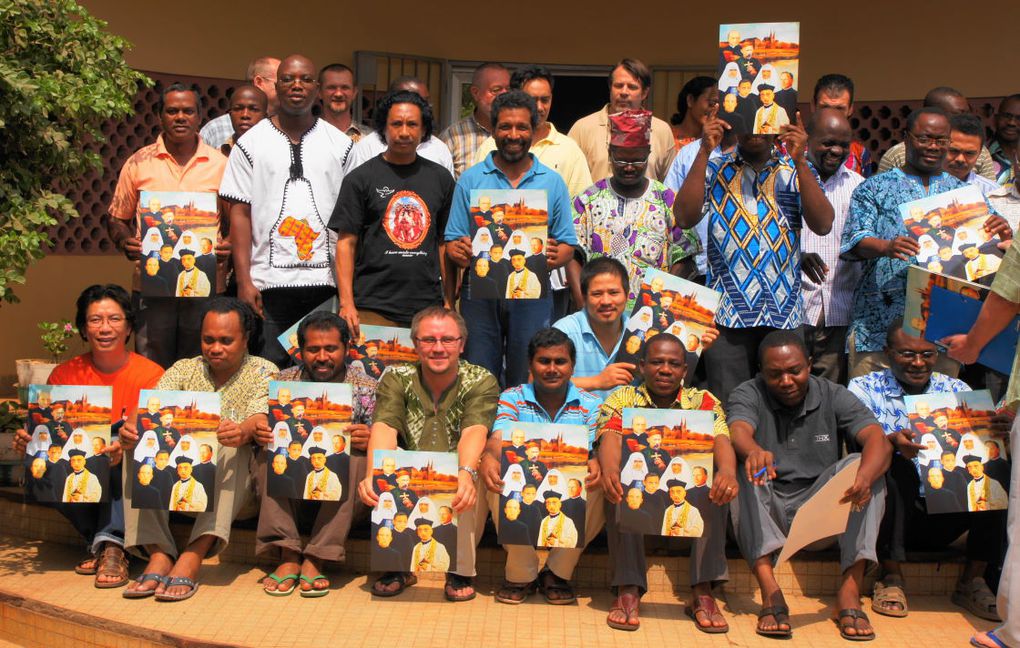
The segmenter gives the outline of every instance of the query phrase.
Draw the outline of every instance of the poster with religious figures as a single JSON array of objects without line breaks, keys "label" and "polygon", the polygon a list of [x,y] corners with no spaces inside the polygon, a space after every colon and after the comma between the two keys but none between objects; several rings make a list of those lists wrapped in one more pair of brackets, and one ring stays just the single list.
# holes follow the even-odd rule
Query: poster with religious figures
[{"label": "poster with religious figures", "polygon": [[589,445],[588,430],[585,426],[537,423],[516,423],[503,430],[500,461],[503,489],[500,498],[498,537],[500,544],[526,545],[547,548],[576,548],[585,546],[585,520],[587,493],[585,486]]},{"label": "poster with religious figures", "polygon": [[913,395],[904,396],[914,442],[924,446],[915,459],[928,514],[1000,510],[1007,509],[1010,467],[1003,442],[992,434],[992,418],[997,414],[989,390]]},{"label": "poster with religious figures", "polygon": [[468,290],[471,299],[537,299],[549,295],[550,287],[545,251],[548,238],[548,198],[545,190],[474,189],[470,193],[470,228],[472,243],[471,264],[469,269]]},{"label": "poster with religious figures", "polygon": [[269,387],[268,422],[272,432],[272,440],[266,449],[268,462],[267,481],[268,492],[272,497],[320,501],[344,501],[351,496],[349,485],[350,465],[350,435],[346,430],[353,418],[353,401],[351,385],[344,383],[271,381]]},{"label": "poster with religious figures", "polygon": [[728,122],[735,134],[779,134],[781,126],[795,122],[799,81],[800,31],[798,22],[770,22],[764,23],[723,24],[719,28],[719,60],[718,67],[720,102],[719,117]]},{"label": "poster with religious figures", "polygon": [[150,297],[207,297],[215,294],[217,262],[215,251],[219,226],[217,195],[210,192],[140,191],[138,205],[138,220],[141,245],[141,294]]},{"label": "poster with religious figures", "polygon": [[626,532],[679,537],[700,537],[704,532],[703,510],[712,505],[708,498],[713,473],[714,413],[710,411],[624,408],[622,420],[621,484],[624,490],[624,501],[618,505],[621,530]]},{"label": "poster with religious figures", "polygon": [[[985,286],[926,270],[916,266],[908,266],[904,321],[904,332],[915,337],[920,337],[935,343],[950,335],[968,332],[976,320],[990,289]],[[1017,316],[983,348],[978,357],[978,363],[1004,374],[1009,374],[1020,338],[1020,316]]]},{"label": "poster with religious figures", "polygon": [[95,503],[109,500],[110,460],[106,452],[111,439],[112,388],[108,386],[29,385],[26,430],[31,435],[24,458],[26,494],[29,500],[42,503]]},{"label": "poster with religious figures", "polygon": [[352,342],[348,351],[348,362],[351,367],[359,366],[368,375],[378,381],[385,368],[391,365],[413,362],[417,359],[409,329],[403,328],[362,324],[360,328],[360,333]]},{"label": "poster with religious figures", "polygon": [[222,413],[219,393],[169,390],[140,390],[137,419],[138,444],[125,455],[131,455],[132,507],[140,509],[158,509],[182,512],[204,512],[214,510],[219,443],[216,436]]},{"label": "poster with religious figures", "polygon": [[300,351],[297,332],[301,322],[313,312],[322,311],[337,313],[339,309],[339,301],[338,297],[334,296],[324,302],[305,315],[277,337],[279,344],[284,348],[294,361],[300,363],[299,351]]},{"label": "poster with religious figures", "polygon": [[920,251],[916,258],[917,264],[930,271],[986,285],[990,285],[1005,253],[999,247],[1000,239],[989,235],[983,227],[990,215],[989,207],[980,188],[974,185],[968,186],[901,204],[899,208],[908,235],[918,243]]},{"label": "poster with religious figures", "polygon": [[372,571],[391,572],[449,572],[457,567],[457,516],[452,506],[458,485],[458,459],[456,453],[396,450],[376,450],[372,459],[372,483],[379,500],[371,515],[371,541],[370,562]]},{"label": "poster with religious figures", "polygon": [[614,362],[628,362],[637,364],[645,341],[659,333],[669,333],[675,335],[685,345],[689,375],[694,371],[702,351],[701,339],[706,329],[712,327],[721,296],[719,292],[659,270],[650,268],[646,270],[631,314],[624,324],[624,336]]}]

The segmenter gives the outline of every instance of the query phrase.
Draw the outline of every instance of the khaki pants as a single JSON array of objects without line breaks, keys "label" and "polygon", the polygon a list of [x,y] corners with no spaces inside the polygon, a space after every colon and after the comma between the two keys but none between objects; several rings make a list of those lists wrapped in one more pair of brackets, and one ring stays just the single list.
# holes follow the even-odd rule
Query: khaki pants
[{"label": "khaki pants", "polygon": [[[253,501],[254,497],[250,475],[253,458],[251,446],[246,444],[238,448],[220,446],[217,455],[217,481],[215,489],[214,510],[194,515],[195,521],[188,541],[189,545],[204,535],[213,535],[216,540],[206,557],[211,557],[222,551],[229,542],[231,526],[238,513]],[[153,509],[133,509],[131,503],[133,481],[127,467],[131,458],[124,456],[124,479],[125,549],[136,556],[147,558],[146,545],[155,545],[163,552],[176,559],[179,553],[169,525],[169,511]]]},{"label": "khaki pants", "polygon": [[458,514],[457,525],[457,545],[456,568],[451,570],[451,572],[464,577],[474,577],[476,573],[476,559],[477,545],[482,535],[489,509],[486,496],[487,491],[480,479],[476,477],[475,481],[476,495],[476,502],[474,506]]},{"label": "khaki pants", "polygon": [[[258,525],[256,535],[256,555],[277,554],[280,549],[286,549],[322,560],[339,562],[345,559],[345,544],[353,521],[367,519],[370,511],[357,494],[358,484],[364,479],[367,461],[364,453],[352,453],[350,457],[349,478],[344,487],[345,500],[341,502],[315,502],[286,498],[277,498],[267,495],[267,452],[259,448],[255,453],[256,468],[253,476],[260,501]],[[302,547],[298,524],[303,515],[315,514],[311,535],[307,544]]]},{"label": "khaki pants", "polygon": [[[502,545],[507,553],[505,576],[507,581],[520,584],[533,582],[539,575],[539,558],[537,548],[521,545]],[[604,495],[601,488],[597,487],[587,492],[587,503],[585,507],[584,541],[586,545],[600,532],[605,523]],[[585,547],[577,548],[554,548],[549,550],[546,567],[557,576],[569,581]],[[498,531],[500,494],[486,491],[486,498]]]}]

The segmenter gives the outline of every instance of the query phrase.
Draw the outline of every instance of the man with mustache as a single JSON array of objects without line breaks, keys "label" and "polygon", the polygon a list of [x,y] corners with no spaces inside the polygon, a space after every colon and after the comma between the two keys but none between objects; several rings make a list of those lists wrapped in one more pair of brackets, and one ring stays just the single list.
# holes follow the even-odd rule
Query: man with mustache
[{"label": "man with mustache", "polygon": [[1004,98],[1000,103],[994,119],[995,131],[988,149],[994,163],[997,183],[1002,186],[1007,186],[1018,180],[1015,169],[1013,168],[1018,152],[1018,142],[1020,142],[1020,94],[1013,94]]},{"label": "man with mustache", "polygon": [[352,69],[344,64],[334,63],[321,68],[318,76],[319,98],[322,109],[322,118],[356,142],[374,131],[368,124],[353,122],[353,109],[360,92]]},{"label": "man with mustache", "polygon": [[[288,498],[271,496],[267,490],[267,462],[273,458],[260,451],[256,456],[257,468],[255,478],[261,501],[256,540],[256,555],[280,555],[279,567],[262,581],[267,595],[283,595],[298,587],[305,598],[322,596],[329,591],[329,581],[322,572],[326,561],[344,561],[345,543],[353,521],[366,519],[370,510],[356,497],[346,497],[342,501],[323,501],[311,504]],[[346,364],[347,350],[351,341],[350,331],[345,321],[335,314],[325,311],[314,311],[301,322],[297,332],[302,364],[280,372],[275,380],[288,381],[350,384],[353,392],[353,421],[345,430],[351,440],[348,480],[340,485],[344,493],[353,492],[365,476],[368,427],[375,405],[376,382],[358,368]],[[268,421],[256,427],[256,439],[263,446],[272,441],[272,431]],[[312,535],[303,547],[299,530],[305,515],[312,517]],[[290,475],[304,485],[306,475]]]},{"label": "man with mustache", "polygon": [[327,227],[337,232],[336,267],[341,315],[356,336],[360,331],[360,323],[407,328],[416,312],[428,306],[452,303],[455,273],[445,267],[445,244],[442,234],[448,217],[455,184],[449,173],[440,165],[418,154],[419,145],[432,137],[433,121],[430,105],[417,94],[405,91],[386,95],[375,109],[377,133],[386,143],[386,150],[353,170],[344,182]]}]

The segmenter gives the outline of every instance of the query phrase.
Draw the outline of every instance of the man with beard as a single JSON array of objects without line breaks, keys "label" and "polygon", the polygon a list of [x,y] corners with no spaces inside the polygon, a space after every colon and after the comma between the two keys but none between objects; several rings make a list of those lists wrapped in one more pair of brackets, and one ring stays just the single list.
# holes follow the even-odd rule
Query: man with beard
[{"label": "man with beard", "polygon": [[[301,364],[278,373],[276,380],[324,383],[346,383],[351,386],[353,398],[352,422],[343,431],[350,437],[351,453],[347,456],[344,435],[336,434],[331,441],[334,454],[326,458],[326,466],[341,478],[342,501],[323,501],[310,505],[284,497],[268,494],[265,483],[265,452],[258,453],[255,479],[260,497],[259,523],[256,533],[256,554],[262,556],[279,555],[280,565],[261,583],[268,595],[282,595],[299,586],[304,597],[324,596],[329,591],[330,583],[323,571],[326,561],[343,561],[346,555],[345,543],[353,522],[367,519],[369,511],[358,498],[348,496],[366,476],[368,427],[375,405],[376,382],[359,369],[345,364],[352,337],[346,322],[333,312],[315,311],[302,320],[297,332]],[[291,448],[301,462],[299,471],[289,472],[296,483],[303,487],[309,474],[308,460],[301,457],[301,443],[293,442]],[[268,445],[272,440],[272,431],[267,421],[256,428],[257,443]],[[308,521],[312,522],[312,534],[303,546],[299,529]]]},{"label": "man with beard", "polygon": [[64,420],[65,412],[65,405],[59,402],[52,405],[51,409],[52,415],[52,420],[47,425],[50,431],[52,441],[59,442],[62,446],[70,438],[72,431],[72,427],[68,422]]},{"label": "man with beard", "polygon": [[805,340],[812,357],[812,372],[840,384],[845,384],[847,379],[846,334],[851,318],[854,292],[860,277],[860,264],[844,261],[839,256],[841,238],[849,211],[852,193],[865,179],[846,165],[852,142],[851,127],[844,113],[834,108],[820,108],[813,112],[807,125],[808,141],[808,157],[813,169],[818,173],[823,192],[833,207],[834,217],[831,233],[821,237],[809,229],[802,231],[802,273],[807,280],[803,285],[805,328]]},{"label": "man with beard", "polygon": [[407,470],[400,470],[397,474],[397,486],[389,492],[393,497],[397,506],[397,510],[406,514],[410,514],[418,500],[417,494],[409,488],[411,479],[410,474]]},{"label": "man with beard", "polygon": [[[807,160],[807,134],[799,123],[783,126],[778,138],[750,134],[740,135],[735,152],[710,159],[728,125],[710,114],[706,121],[700,149],[672,208],[680,226],[693,227],[704,218],[708,218],[708,262],[711,278],[710,287],[723,293],[716,315],[720,337],[705,352],[708,385],[713,394],[730,394],[737,385],[753,376],[758,343],[772,330],[799,330],[802,323],[799,234],[802,222],[822,237],[832,230],[833,211]],[[753,183],[732,183],[728,180],[745,173],[752,174],[758,179]]]},{"label": "man with beard", "polygon": [[542,482],[548,472],[547,466],[539,459],[540,451],[539,443],[535,441],[527,442],[525,453],[526,457],[519,464],[524,472],[526,482],[537,486]]},{"label": "man with beard", "polygon": [[[511,91],[497,98],[491,106],[497,150],[482,163],[470,168],[459,179],[445,233],[447,256],[459,267],[468,268],[472,256],[469,221],[471,196],[473,191],[499,189],[539,190],[546,192],[548,216],[547,268],[552,269],[564,266],[573,255],[576,238],[570,215],[570,200],[563,179],[529,153],[532,135],[537,122],[537,108],[533,98],[521,91]],[[470,298],[470,285],[466,284],[460,302],[461,315],[467,320],[469,333],[465,354],[466,359],[485,368],[498,377],[502,376],[504,386],[516,386],[527,381],[527,361],[517,350],[522,349],[539,329],[549,326],[552,315],[552,297],[531,299],[478,300]],[[508,279],[506,296],[510,297],[522,278],[518,276],[515,280]],[[521,261],[514,266],[514,275],[522,274],[524,257],[516,257]]]},{"label": "man with beard", "polygon": [[359,95],[359,89],[352,69],[344,64],[336,63],[323,67],[318,74],[319,98],[322,109],[322,119],[347,135],[355,143],[373,132],[372,128],[366,124],[353,122],[353,110]]},{"label": "man with beard", "polygon": [[641,451],[645,456],[649,470],[661,476],[669,463],[671,458],[670,454],[661,447],[662,435],[660,432],[654,431],[647,435],[647,447]]},{"label": "man with beard", "polygon": [[985,141],[985,126],[980,117],[970,113],[964,113],[950,117],[951,133],[944,166],[945,171],[969,185],[978,187],[985,197],[1001,186],[995,181],[977,174],[974,170]]}]

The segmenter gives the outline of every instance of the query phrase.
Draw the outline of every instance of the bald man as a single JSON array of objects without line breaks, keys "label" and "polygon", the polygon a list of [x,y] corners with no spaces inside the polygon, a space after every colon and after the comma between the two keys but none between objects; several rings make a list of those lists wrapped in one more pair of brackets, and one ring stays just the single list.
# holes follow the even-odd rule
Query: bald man
[{"label": "bald man", "polygon": [[845,164],[851,150],[852,130],[845,112],[835,108],[819,108],[814,111],[807,125],[809,161],[820,177],[824,194],[834,208],[834,220],[831,233],[823,238],[806,228],[802,231],[802,262],[805,321],[805,340],[813,360],[812,372],[844,385],[847,378],[847,362],[844,346],[853,303],[853,294],[860,277],[860,264],[840,260],[839,253],[842,231],[849,211],[851,195],[864,178]]},{"label": "bald man", "polygon": [[253,126],[232,149],[218,194],[230,204],[230,233],[238,295],[263,318],[263,344],[258,354],[281,367],[287,367],[292,361],[276,338],[303,316],[337,293],[332,268],[337,236],[325,226],[348,168],[353,141],[345,134],[311,112],[318,99],[317,66],[304,55],[290,55],[281,62],[276,73],[275,91],[279,112]]},{"label": "bald man", "polygon": [[[267,97],[267,108],[268,114],[275,114],[278,105],[275,86],[277,70],[280,64],[280,59],[269,56],[262,56],[252,60],[246,68],[245,78],[246,82],[261,90]],[[235,132],[229,112],[206,123],[199,132],[203,142],[219,150]]]}]

